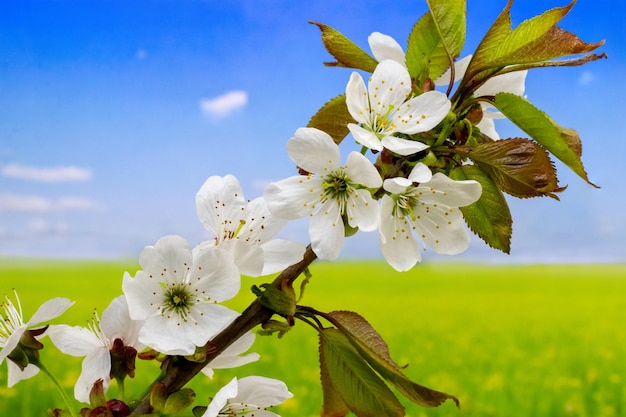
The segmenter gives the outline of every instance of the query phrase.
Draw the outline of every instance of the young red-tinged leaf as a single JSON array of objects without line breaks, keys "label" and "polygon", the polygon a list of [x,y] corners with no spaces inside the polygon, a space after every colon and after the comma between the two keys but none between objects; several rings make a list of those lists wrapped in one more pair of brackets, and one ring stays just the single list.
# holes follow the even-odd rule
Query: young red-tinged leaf
[{"label": "young red-tinged leaf", "polygon": [[524,198],[542,196],[548,196],[559,199],[554,193],[562,191],[564,188],[559,187],[555,168],[546,150],[531,140],[523,138],[515,138],[483,143],[469,149],[467,156],[473,160],[481,169],[492,177],[501,190],[519,198]]},{"label": "young red-tinged leaf", "polygon": [[466,13],[465,0],[429,0],[428,3],[430,11],[417,21],[410,34],[407,45],[406,60],[407,67],[412,78],[416,80],[418,85],[422,85],[426,78],[435,79],[442,75],[460,53],[465,41],[466,26],[465,22]]},{"label": "young red-tinged leaf", "polygon": [[480,199],[473,204],[460,208],[468,227],[491,247],[508,254],[510,250],[512,231],[512,217],[504,195],[491,178],[479,167],[475,165],[465,165],[453,169],[450,174],[450,178],[458,181],[465,180],[475,180],[481,184],[482,190]]},{"label": "young red-tinged leaf", "polygon": [[433,390],[413,382],[402,373],[400,368],[391,358],[386,344],[382,338],[365,319],[356,313],[344,311],[336,311],[328,314],[328,319],[343,332],[349,341],[358,352],[376,372],[399,391],[408,399],[419,405],[426,407],[436,407],[449,399],[453,400],[459,407],[459,402],[457,398],[449,394]]},{"label": "young red-tinged leaf", "polygon": [[320,29],[322,33],[322,42],[327,50],[338,62],[328,62],[324,65],[359,69],[372,73],[377,65],[377,61],[355,44],[349,39],[338,31],[327,25],[313,21],[309,23],[317,25]]},{"label": "young red-tinged leaf", "polygon": [[562,127],[555,122],[546,114],[537,108],[524,98],[510,93],[500,93],[495,96],[494,104],[505,116],[519,127],[532,138],[543,146],[589,184],[598,187],[591,183],[584,168],[581,158],[582,152],[582,143],[576,131],[572,129]]},{"label": "young red-tinged leaf", "polygon": [[349,132],[347,125],[350,123],[356,123],[350,114],[347,107],[345,93],[330,100],[321,108],[316,113],[310,120],[307,126],[319,129],[329,134],[337,144],[340,144]]},{"label": "young red-tinged leaf", "polygon": [[400,417],[405,415],[405,409],[399,402],[391,391],[372,369],[343,333],[339,329],[330,328],[320,331],[320,362],[325,365],[328,378],[347,407],[358,417]]}]

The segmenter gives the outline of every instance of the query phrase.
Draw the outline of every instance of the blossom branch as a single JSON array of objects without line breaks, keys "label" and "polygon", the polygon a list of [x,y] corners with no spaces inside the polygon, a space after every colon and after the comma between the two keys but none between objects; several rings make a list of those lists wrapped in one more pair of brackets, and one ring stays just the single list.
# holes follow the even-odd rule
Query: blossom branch
[{"label": "blossom branch", "polygon": [[[163,384],[168,395],[179,390],[231,344],[256,326],[269,320],[274,312],[263,306],[258,297],[229,326],[207,343],[206,348],[211,347],[210,352],[202,362],[191,361],[179,356],[170,361],[164,376],[159,382]],[[301,261],[287,268],[273,281],[272,285],[279,288],[292,284],[311,264],[317,257],[309,244]],[[150,398],[148,394],[133,411],[130,415],[138,415],[150,413]]]}]

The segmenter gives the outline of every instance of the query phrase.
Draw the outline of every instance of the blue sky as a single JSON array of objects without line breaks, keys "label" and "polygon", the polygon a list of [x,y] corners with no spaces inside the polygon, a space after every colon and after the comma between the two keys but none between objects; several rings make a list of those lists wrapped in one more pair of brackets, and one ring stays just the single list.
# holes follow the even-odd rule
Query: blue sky
[{"label": "blue sky", "polygon": [[[426,10],[425,2],[373,1],[355,2],[274,0],[214,1],[11,0],[3,2],[0,25],[0,257],[25,256],[79,258],[136,258],[141,249],[167,234],[181,234],[194,245],[208,236],[195,216],[195,193],[208,176],[232,173],[241,180],[247,198],[261,195],[265,184],[294,174],[293,166],[285,151],[285,143],[325,101],[344,91],[351,70],[327,68],[321,62],[331,60],[321,43],[318,29],[306,22],[313,20],[335,27],[367,50],[367,37],[373,30],[389,34],[404,45],[413,24]],[[603,188],[596,190],[558,164],[561,183],[569,185],[559,202],[549,199],[510,200],[514,221],[512,253],[509,257],[490,249],[476,238],[461,260],[504,262],[626,262],[626,189],[621,181],[626,133],[622,100],[626,92],[623,80],[626,67],[626,11],[623,2],[580,0],[560,25],[588,42],[607,41],[601,49],[610,58],[580,67],[530,71],[525,89],[528,99],[563,125],[576,129],[583,139],[583,159],[591,180]],[[506,2],[469,0],[466,52],[470,53]],[[343,258],[380,257],[375,233],[363,233],[347,241]],[[566,2],[517,0],[512,9],[514,23]],[[296,221],[283,235],[306,244],[306,223]],[[503,137],[521,135],[505,122],[496,126]],[[429,250],[425,260],[442,260]]]}]

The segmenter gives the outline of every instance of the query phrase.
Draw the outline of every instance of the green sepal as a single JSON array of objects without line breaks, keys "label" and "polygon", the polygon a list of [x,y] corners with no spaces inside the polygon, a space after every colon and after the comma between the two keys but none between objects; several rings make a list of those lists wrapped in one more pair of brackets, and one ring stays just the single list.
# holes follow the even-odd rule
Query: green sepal
[{"label": "green sepal", "polygon": [[322,33],[322,41],[326,49],[333,57],[337,59],[337,62],[325,62],[324,65],[359,69],[368,72],[373,72],[376,67],[378,62],[349,39],[338,31],[329,26],[314,21],[308,22],[317,25]]},{"label": "green sepal", "polygon": [[284,291],[266,282],[259,287],[255,285],[252,286],[252,292],[258,296],[262,305],[272,311],[282,316],[289,317],[293,317],[296,311],[295,294],[293,291]]},{"label": "green sepal", "polygon": [[168,414],[178,414],[190,406],[194,401],[196,397],[195,393],[192,389],[188,388],[183,388],[171,394],[167,399],[164,406],[163,413],[167,415]]},{"label": "green sepal", "polygon": [[490,177],[482,169],[475,165],[465,165],[453,169],[450,173],[450,178],[458,181],[465,180],[475,180],[481,184],[482,190],[479,200],[469,205],[460,208],[466,223],[471,230],[491,247],[508,254],[510,253],[513,220],[506,200],[502,192]]}]

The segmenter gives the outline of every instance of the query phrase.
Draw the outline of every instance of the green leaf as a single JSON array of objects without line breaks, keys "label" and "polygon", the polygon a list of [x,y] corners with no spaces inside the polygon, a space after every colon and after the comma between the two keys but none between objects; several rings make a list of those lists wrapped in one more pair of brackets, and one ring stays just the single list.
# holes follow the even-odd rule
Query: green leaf
[{"label": "green leaf", "polygon": [[[391,391],[370,367],[342,332],[333,328],[327,328],[320,331],[320,362],[326,373],[326,383],[330,382],[347,407],[359,417],[399,417],[404,416],[404,408],[399,402]],[[333,398],[325,398],[324,404],[329,407],[329,412],[338,412],[337,416],[341,416],[344,410],[337,402],[337,396]],[[327,387],[325,391],[333,388]],[[334,414],[326,414],[330,417]]]},{"label": "green leaf", "polygon": [[561,127],[546,114],[537,108],[524,98],[510,93],[500,93],[495,96],[493,103],[504,115],[532,138],[543,146],[584,180],[592,186],[597,187],[595,184],[591,183],[584,168],[581,158],[582,154],[582,144],[579,136],[575,130],[568,128]]},{"label": "green leaf", "polygon": [[451,170],[450,178],[458,181],[463,180],[474,180],[479,182],[483,188],[480,199],[473,204],[460,208],[468,227],[490,246],[505,253],[510,253],[510,248],[512,232],[512,218],[509,207],[503,194],[491,178],[479,167],[475,165],[464,165]]},{"label": "green leaf", "polygon": [[533,141],[523,138],[513,138],[484,143],[469,149],[467,156],[473,160],[479,167],[493,178],[501,190],[519,198],[524,198],[542,196],[548,196],[559,199],[554,193],[563,191],[563,188],[559,187],[554,166],[547,152]]},{"label": "green leaf", "polygon": [[192,405],[195,399],[196,395],[192,389],[188,388],[183,388],[173,393],[167,398],[163,411],[164,414],[176,414],[180,413],[187,408]]},{"label": "green leaf", "polygon": [[351,411],[341,397],[332,382],[332,379],[329,374],[327,369],[325,357],[321,353],[321,339],[320,342],[320,371],[323,399],[321,417],[344,417]]},{"label": "green leaf", "polygon": [[452,395],[433,390],[413,382],[402,373],[400,368],[390,357],[387,345],[382,338],[365,319],[356,313],[344,311],[335,311],[327,315],[334,325],[338,327],[347,337],[357,351],[380,376],[390,383],[408,399],[419,405],[426,407],[437,407],[450,398],[459,406],[458,399]]},{"label": "green leaf", "polygon": [[465,0],[428,0],[430,11],[416,22],[409,36],[406,54],[406,63],[411,77],[417,80],[418,85],[422,84],[426,78],[435,79],[442,75],[460,53],[465,42],[465,17],[466,13]]},{"label": "green leaf", "polygon": [[573,6],[574,2],[567,6],[551,9],[538,16],[524,21],[512,30],[510,11],[513,1],[510,0],[478,46],[466,72],[468,77],[486,69],[505,65],[506,57],[542,37],[566,15]]},{"label": "green leaf", "polygon": [[345,93],[330,100],[321,108],[316,113],[310,120],[307,126],[319,129],[329,134],[337,144],[340,144],[344,138],[348,135],[350,129],[346,126],[350,123],[356,123],[350,114],[347,107]]},{"label": "green leaf", "polygon": [[349,39],[338,31],[322,23],[312,21],[308,23],[316,24],[320,29],[322,33],[322,41],[325,47],[330,54],[337,59],[337,62],[326,62],[325,65],[359,69],[372,73],[377,66],[378,62]]}]

